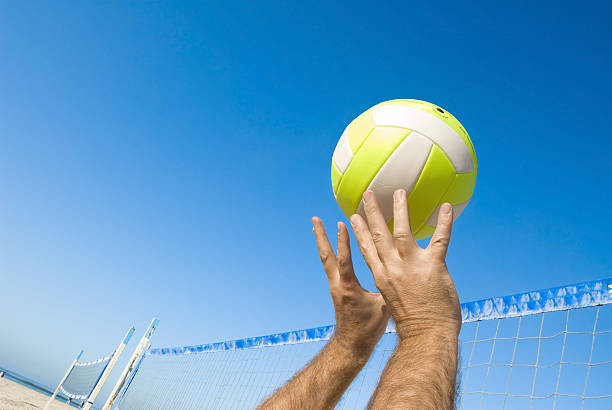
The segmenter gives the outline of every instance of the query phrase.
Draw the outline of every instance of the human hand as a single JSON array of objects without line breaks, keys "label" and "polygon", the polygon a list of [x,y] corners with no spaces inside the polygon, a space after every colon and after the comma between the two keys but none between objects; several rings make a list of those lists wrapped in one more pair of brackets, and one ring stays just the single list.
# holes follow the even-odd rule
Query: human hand
[{"label": "human hand", "polygon": [[401,340],[424,334],[430,334],[438,336],[458,336],[461,326],[461,314],[458,296],[451,277],[448,272],[445,260],[451,234],[453,218],[453,209],[447,202],[440,207],[437,226],[427,249],[420,248],[413,237],[409,219],[407,195],[405,190],[397,190],[394,194],[394,231],[392,236],[385,222],[374,193],[367,190],[363,196],[364,208],[367,220],[367,224],[360,215],[351,216],[351,223],[362,253],[373,274],[376,285],[383,296],[394,320],[397,333]]},{"label": "human hand", "polygon": [[381,294],[370,292],[362,288],[354,272],[351,255],[350,242],[347,228],[342,222],[338,222],[338,250],[336,255],[330,244],[323,225],[319,218],[312,217],[313,228],[320,257],[328,278],[330,291],[335,310],[336,320],[336,328],[333,340],[351,351],[366,360],[370,355],[376,344],[384,332],[389,319],[389,313]]}]

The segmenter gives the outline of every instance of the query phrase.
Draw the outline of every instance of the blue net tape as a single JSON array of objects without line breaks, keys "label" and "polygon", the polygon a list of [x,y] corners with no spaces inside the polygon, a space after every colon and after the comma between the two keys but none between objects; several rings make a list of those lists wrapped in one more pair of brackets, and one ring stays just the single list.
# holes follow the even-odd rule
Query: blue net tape
[{"label": "blue net tape", "polygon": [[[612,278],[587,282],[516,294],[502,297],[495,297],[461,304],[462,318],[464,323],[482,320],[531,315],[540,313],[608,304],[612,303]],[[316,328],[300,330],[244,339],[191,346],[157,348],[149,350],[146,355],[182,355],[205,352],[212,352],[247,349],[247,348],[273,346],[328,340],[332,335],[335,328],[334,324]],[[388,333],[396,332],[391,322],[387,329]]]},{"label": "blue net tape", "polygon": [[490,298],[462,304],[462,312],[463,322],[468,322],[509,317],[522,316],[547,312],[587,307],[612,303],[612,294],[611,290],[612,278],[564,286],[500,297]]},{"label": "blue net tape", "polygon": [[237,340],[221,342],[192,346],[179,347],[159,348],[149,350],[147,355],[180,355],[194,353],[236,350],[257,347],[275,346],[279,345],[326,340],[330,338],[335,328],[335,324],[321,327],[287,332],[263,336]]}]

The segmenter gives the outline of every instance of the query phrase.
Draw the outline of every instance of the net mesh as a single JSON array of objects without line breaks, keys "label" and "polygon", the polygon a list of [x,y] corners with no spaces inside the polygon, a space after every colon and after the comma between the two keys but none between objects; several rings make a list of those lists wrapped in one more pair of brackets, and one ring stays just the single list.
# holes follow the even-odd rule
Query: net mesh
[{"label": "net mesh", "polygon": [[89,396],[103,372],[106,368],[112,356],[108,356],[94,361],[86,362],[77,362],[70,372],[68,376],[59,388],[62,394],[71,399],[77,401],[85,401]]},{"label": "net mesh", "polygon": [[[462,305],[464,323],[460,336],[460,362],[458,400],[459,407],[466,409],[577,409],[612,409],[612,304],[612,279],[472,302]],[[122,391],[115,407],[122,409],[233,409],[254,408],[288,380],[318,353],[333,333],[333,326],[228,342],[188,347],[153,349],[146,354]],[[397,336],[391,326],[376,347],[369,361],[347,390],[338,404],[339,409],[365,408],[383,370],[397,343]]]},{"label": "net mesh", "polygon": [[475,322],[464,325],[461,335],[462,358],[460,400],[464,409],[486,409],[495,408],[518,409],[534,408],[539,409],[612,409],[612,305],[543,313],[535,315]]}]

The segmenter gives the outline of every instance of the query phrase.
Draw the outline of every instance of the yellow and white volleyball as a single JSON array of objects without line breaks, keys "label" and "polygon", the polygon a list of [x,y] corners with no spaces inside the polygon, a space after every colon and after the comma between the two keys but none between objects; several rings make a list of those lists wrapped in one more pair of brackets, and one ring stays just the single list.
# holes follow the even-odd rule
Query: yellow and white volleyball
[{"label": "yellow and white volleyball", "polygon": [[376,105],[364,112],[349,124],[341,136],[333,153],[331,175],[333,190],[338,204],[348,217],[356,213],[363,215],[362,195],[368,189],[373,190],[376,195],[389,228],[393,227],[393,192],[401,188],[407,191],[411,226],[416,239],[423,239],[433,235],[440,205],[448,201],[453,206],[455,219],[462,213],[472,196],[475,185],[477,162],[473,145],[468,134],[458,120],[447,111],[428,102],[407,99],[386,101]]}]

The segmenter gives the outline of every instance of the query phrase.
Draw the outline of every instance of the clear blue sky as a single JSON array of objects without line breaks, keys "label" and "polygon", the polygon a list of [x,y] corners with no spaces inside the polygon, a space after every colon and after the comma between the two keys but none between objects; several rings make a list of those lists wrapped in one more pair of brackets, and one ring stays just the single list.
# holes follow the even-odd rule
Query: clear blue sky
[{"label": "clear blue sky", "polygon": [[[1,2],[0,20],[0,364],[51,385],[81,347],[87,360],[111,352],[131,324],[136,324],[138,337],[155,314],[161,320],[154,346],[195,344],[329,324],[333,321],[333,310],[312,237],[310,217],[319,214],[329,227],[344,218],[333,197],[330,181],[331,153],[343,129],[356,115],[378,102],[395,98],[416,98],[433,102],[451,111],[469,131],[478,155],[479,171],[474,198],[456,225],[448,262],[462,301],[612,276],[612,193],[612,107],[610,6],[606,3],[484,2],[450,5],[438,2],[295,2],[277,3],[75,2]],[[359,256],[357,264],[363,285],[374,288],[371,278]]]}]

